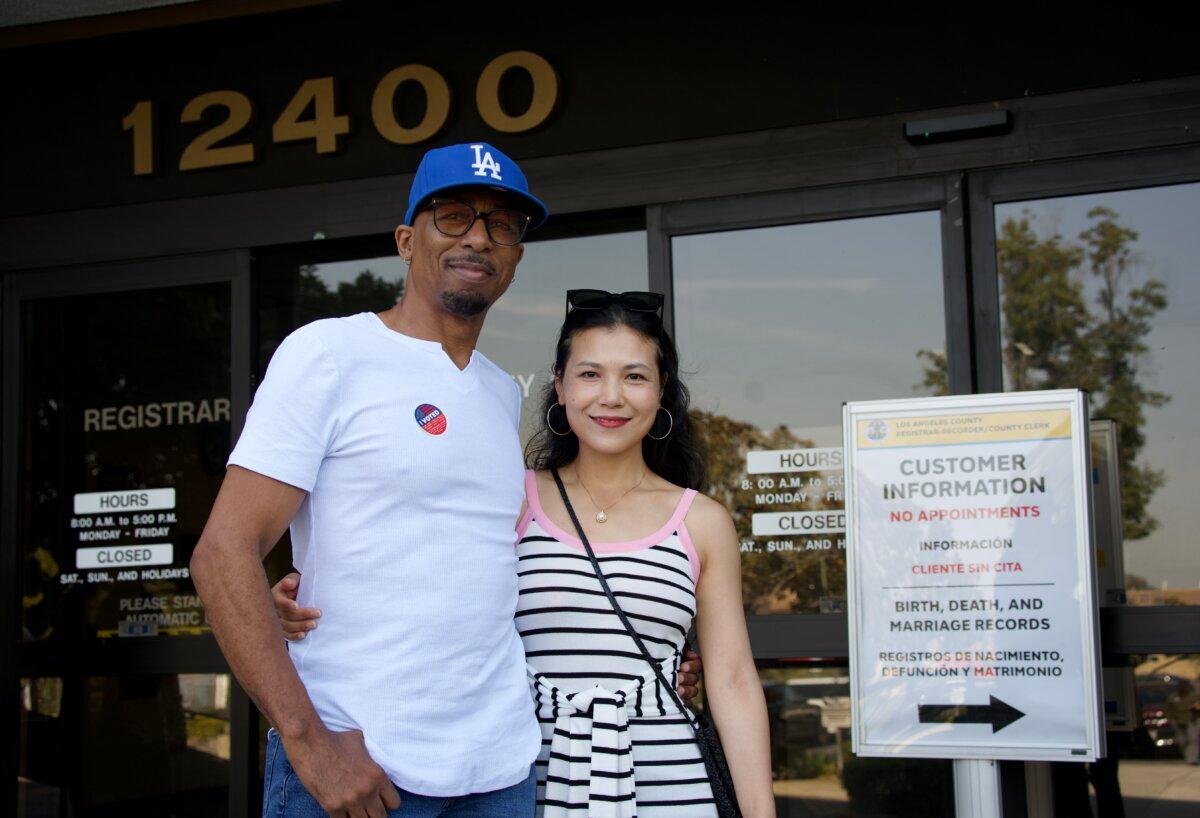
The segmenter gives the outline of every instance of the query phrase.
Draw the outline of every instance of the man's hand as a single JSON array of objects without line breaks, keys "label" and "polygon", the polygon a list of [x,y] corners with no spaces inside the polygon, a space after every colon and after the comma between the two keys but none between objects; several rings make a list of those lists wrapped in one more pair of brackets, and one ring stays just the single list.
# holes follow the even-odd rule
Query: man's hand
[{"label": "man's hand", "polygon": [[398,792],[383,770],[368,755],[361,731],[333,732],[322,728],[316,736],[306,741],[296,740],[285,746],[289,761],[307,790],[331,816],[386,818],[387,812],[399,808],[401,800]]},{"label": "man's hand", "polygon": [[702,661],[699,653],[690,649],[685,651],[678,676],[677,694],[690,706],[698,691],[699,676],[702,670]]},{"label": "man's hand", "polygon": [[[286,575],[271,588],[272,600],[286,639],[290,641],[299,641],[304,639],[310,631],[316,629],[321,612],[318,608],[301,608],[296,601],[301,578],[299,573],[293,572]],[[698,653],[690,649],[685,652],[678,676],[677,693],[689,704],[693,701],[698,691],[699,675],[702,670],[702,660]]]},{"label": "man's hand", "polygon": [[322,612],[316,608],[301,608],[296,601],[301,579],[301,574],[293,572],[288,574],[271,588],[272,599],[286,639],[290,641],[299,641],[304,639],[309,631],[317,628],[317,622]]}]

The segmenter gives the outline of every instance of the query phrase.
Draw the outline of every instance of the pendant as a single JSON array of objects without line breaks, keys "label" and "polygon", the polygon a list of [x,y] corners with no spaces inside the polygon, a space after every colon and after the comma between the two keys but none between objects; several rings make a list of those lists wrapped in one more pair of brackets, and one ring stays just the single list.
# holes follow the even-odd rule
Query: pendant
[{"label": "pendant", "polygon": [[601,510],[595,515],[595,519],[597,523],[604,523],[607,521],[608,517],[605,511]]}]

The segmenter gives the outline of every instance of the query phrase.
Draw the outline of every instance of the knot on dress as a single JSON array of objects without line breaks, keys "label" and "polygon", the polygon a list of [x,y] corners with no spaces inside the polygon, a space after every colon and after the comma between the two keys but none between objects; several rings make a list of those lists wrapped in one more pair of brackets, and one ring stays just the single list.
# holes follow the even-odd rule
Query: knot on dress
[{"label": "knot on dress", "polygon": [[[614,690],[598,683],[573,693],[557,688],[547,676],[529,666],[529,676],[534,687],[539,717],[551,716],[555,721],[548,760],[543,803],[546,818],[579,815],[568,808],[583,801],[580,797],[571,798],[571,788],[587,788],[588,818],[636,818],[637,804],[629,717],[674,715],[680,712],[667,692],[661,690],[654,669],[647,667],[641,676]],[[659,668],[668,681],[672,680],[682,656],[676,652],[659,661]]]},{"label": "knot on dress", "polygon": [[588,787],[588,818],[634,818],[636,814],[636,796],[627,708],[628,690],[612,691],[598,684],[570,694],[551,686],[545,679],[538,678],[536,683],[544,705],[551,708],[556,720],[550,750],[544,796],[546,807],[565,806],[571,804],[570,788]]}]

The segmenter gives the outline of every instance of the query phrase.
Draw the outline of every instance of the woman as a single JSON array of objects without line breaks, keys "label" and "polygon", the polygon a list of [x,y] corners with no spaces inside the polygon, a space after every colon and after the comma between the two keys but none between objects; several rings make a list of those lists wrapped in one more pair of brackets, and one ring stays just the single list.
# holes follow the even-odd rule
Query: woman
[{"label": "woman", "polygon": [[[744,816],[774,816],[766,707],[751,653],[742,609],[739,550],[733,522],[722,505],[697,492],[705,473],[688,416],[688,392],[678,375],[678,355],[659,318],[663,298],[656,293],[568,292],[568,312],[558,340],[553,383],[544,397],[543,426],[527,451],[526,498],[517,526],[519,598],[516,620],[524,645],[544,743],[539,759],[538,812],[546,818],[576,814],[655,817],[716,815],[711,790],[689,725],[618,618],[603,591],[553,478],[556,469],[618,603],[664,674],[674,685],[688,630],[695,624],[705,664],[707,696],[725,751]],[[297,619],[287,593],[296,580],[287,577],[276,587],[275,600],[289,638],[300,638],[316,621]]]}]

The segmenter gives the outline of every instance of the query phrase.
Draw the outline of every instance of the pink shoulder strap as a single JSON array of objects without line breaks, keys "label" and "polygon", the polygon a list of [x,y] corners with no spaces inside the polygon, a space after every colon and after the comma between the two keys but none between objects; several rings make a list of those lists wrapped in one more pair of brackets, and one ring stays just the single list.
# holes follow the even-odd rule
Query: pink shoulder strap
[{"label": "pink shoulder strap", "polygon": [[671,526],[677,533],[690,564],[694,582],[698,582],[700,577],[701,565],[698,553],[693,543],[685,522],[685,518],[698,492],[693,489],[686,489],[671,520]]},{"label": "pink shoulder strap", "polygon": [[525,481],[526,505],[525,510],[517,524],[516,531],[518,540],[523,538],[534,516],[535,507],[540,508],[537,495],[536,477],[532,470],[525,470]]}]

